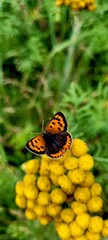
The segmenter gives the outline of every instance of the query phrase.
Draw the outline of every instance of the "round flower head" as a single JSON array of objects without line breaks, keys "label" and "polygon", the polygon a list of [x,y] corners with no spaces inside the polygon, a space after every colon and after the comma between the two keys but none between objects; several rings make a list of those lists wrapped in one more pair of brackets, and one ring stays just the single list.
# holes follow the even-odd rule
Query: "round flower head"
[{"label": "round flower head", "polygon": [[75,214],[71,208],[66,208],[62,210],[61,214],[61,218],[64,222],[69,223],[73,221],[75,216]]},{"label": "round flower head", "polygon": [[82,235],[83,235],[84,231],[84,229],[83,229],[77,224],[76,220],[70,223],[70,227],[71,235],[74,237],[78,237]]},{"label": "round flower head", "polygon": [[63,189],[57,188],[55,189],[53,189],[51,193],[51,198],[52,202],[57,204],[61,204],[65,202],[67,197],[66,198],[66,194],[61,190]]},{"label": "round flower head", "polygon": [[103,201],[100,197],[96,196],[97,197],[91,197],[88,202],[87,205],[89,212],[96,212],[101,211],[103,205]]},{"label": "round flower head", "polygon": [[36,204],[34,208],[34,211],[38,217],[41,216],[46,216],[47,214],[46,207],[37,203]]},{"label": "round flower head", "polygon": [[42,191],[48,191],[48,193],[51,189],[51,183],[50,179],[46,176],[40,176],[39,178],[38,176],[37,184],[38,188]]},{"label": "round flower head", "polygon": [[73,240],[88,240],[85,234],[79,237],[77,237]]},{"label": "round flower head", "polygon": [[105,237],[108,237],[108,220],[104,220],[103,225],[102,231],[102,235]]},{"label": "round flower head", "polygon": [[84,229],[87,229],[89,224],[90,219],[90,215],[87,213],[83,213],[81,214],[80,214],[76,217],[76,221],[79,226]]},{"label": "round flower head", "polygon": [[94,161],[91,155],[87,154],[84,155],[78,159],[79,161],[79,168],[85,171],[89,171],[93,166],[94,165]]},{"label": "round flower head", "polygon": [[21,196],[24,195],[24,185],[23,181],[18,181],[16,184],[16,185],[15,189],[17,194]]},{"label": "round flower head", "polygon": [[90,192],[92,196],[96,196],[101,194],[102,190],[102,188],[100,184],[98,183],[93,183],[90,189]]},{"label": "round flower head", "polygon": [[77,214],[79,214],[87,212],[87,208],[86,204],[76,201],[73,201],[71,205],[71,209],[72,208],[74,213]]},{"label": "round flower head", "polygon": [[22,208],[22,209],[26,208],[26,198],[24,196],[16,195],[15,201],[18,207]]},{"label": "round flower head", "polygon": [[52,203],[48,205],[47,209],[47,213],[54,218],[59,215],[60,215],[60,214],[62,207],[59,205]]},{"label": "round flower head", "polygon": [[27,173],[32,174],[36,173],[39,169],[39,160],[35,159],[28,161],[25,165],[25,172]]},{"label": "round flower head", "polygon": [[81,186],[86,187],[90,187],[94,182],[94,176],[91,172],[87,171],[89,172],[86,172],[86,175],[84,180],[81,184]]},{"label": "round flower head", "polygon": [[23,180],[24,184],[24,185],[35,184],[36,180],[36,176],[33,174],[26,174]]},{"label": "round flower head", "polygon": [[68,194],[72,194],[73,193],[75,188],[71,181],[68,177],[67,175],[62,175],[58,177],[58,184],[60,185],[64,192],[66,192]]},{"label": "round flower head", "polygon": [[59,185],[58,182],[58,176],[55,174],[51,172],[49,177],[54,185],[58,186]]},{"label": "round flower head", "polygon": [[27,208],[33,211],[35,206],[35,201],[33,200],[28,199],[27,202]]},{"label": "round flower head", "polygon": [[59,162],[52,160],[49,164],[49,170],[53,173],[57,175],[61,175],[64,174],[64,168],[62,164],[59,164]]},{"label": "round flower head", "polygon": [[71,236],[70,228],[68,224],[64,223],[62,223],[58,224],[58,226],[56,228],[58,234],[60,238],[65,239],[69,239]]},{"label": "round flower head", "polygon": [[95,2],[92,3],[88,5],[88,10],[91,11],[95,10],[97,8],[97,4],[96,6]]},{"label": "round flower head", "polygon": [[31,211],[30,209],[26,209],[25,211],[25,215],[28,220],[35,220],[37,217],[35,213],[36,212]]},{"label": "round flower head", "polygon": [[49,224],[52,220],[52,218],[50,216],[46,215],[45,217],[43,216],[38,217],[39,222],[43,225],[45,225]]},{"label": "round flower head", "polygon": [[88,151],[89,150],[87,144],[83,141],[80,139],[75,139],[73,140],[72,149],[72,154],[76,157],[80,157],[86,154]]},{"label": "round flower head", "polygon": [[74,199],[83,203],[86,203],[90,198],[90,193],[89,188],[84,187],[86,188],[82,187],[83,188],[78,187],[75,191],[74,196],[76,198]]},{"label": "round flower head", "polygon": [[40,205],[48,205],[49,204],[51,199],[50,198],[50,194],[47,192],[43,192],[41,191],[38,196],[37,201]]},{"label": "round flower head", "polygon": [[64,167],[68,170],[72,170],[78,168],[78,159],[74,157],[69,157],[71,158],[67,158],[64,162]]},{"label": "round flower head", "polygon": [[48,155],[44,155],[43,154],[42,159],[39,172],[40,172],[40,175],[44,175],[49,176],[50,171],[49,170],[49,162],[52,160],[48,157],[46,156]]},{"label": "round flower head", "polygon": [[76,184],[80,184],[84,181],[86,174],[85,172],[79,169],[74,169],[76,170],[72,170],[68,171],[68,175],[69,179],[73,182],[72,183]]},{"label": "round flower head", "polygon": [[87,240],[100,240],[101,237],[100,234],[91,232],[89,231],[87,231],[86,234]]},{"label": "round flower head", "polygon": [[29,199],[33,200],[37,198],[38,194],[38,189],[35,185],[29,184],[30,185],[26,185],[24,188],[24,194],[27,199]]},{"label": "round flower head", "polygon": [[103,219],[101,217],[97,216],[94,216],[90,218],[89,223],[88,230],[91,232],[96,233],[100,233],[102,231],[103,225]]}]

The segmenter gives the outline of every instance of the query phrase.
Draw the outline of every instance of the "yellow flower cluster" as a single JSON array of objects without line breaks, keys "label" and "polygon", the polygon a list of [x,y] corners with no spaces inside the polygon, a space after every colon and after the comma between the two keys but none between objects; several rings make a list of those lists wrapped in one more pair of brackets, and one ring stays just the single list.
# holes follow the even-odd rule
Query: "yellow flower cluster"
[{"label": "yellow flower cluster", "polygon": [[31,160],[24,164],[23,168],[26,173],[23,180],[17,182],[16,187],[16,203],[20,208],[24,209],[26,218],[32,220],[37,219],[40,223],[45,225],[50,223],[51,221],[55,221],[55,227],[60,239],[65,240],[100,240],[101,236],[108,237],[108,220],[104,220],[96,213],[100,213],[103,205],[103,202],[101,196],[102,189],[99,183],[96,183],[93,174],[91,173],[94,163],[92,156],[88,152],[88,148],[85,142],[80,139],[74,139],[72,145],[71,149],[67,151],[61,158],[57,159],[52,159],[45,155],[43,155],[41,161],[38,159]]},{"label": "yellow flower cluster", "polygon": [[86,8],[87,9],[90,11],[91,11],[95,10],[97,6],[96,7],[96,3],[95,0],[57,0],[56,3],[57,6],[65,5],[66,6],[70,6],[75,10],[81,10]]}]

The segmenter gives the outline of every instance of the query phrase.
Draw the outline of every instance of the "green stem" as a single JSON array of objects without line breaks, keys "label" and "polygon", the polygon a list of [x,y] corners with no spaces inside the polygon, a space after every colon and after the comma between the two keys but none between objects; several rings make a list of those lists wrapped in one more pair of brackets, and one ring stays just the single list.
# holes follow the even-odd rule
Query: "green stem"
[{"label": "green stem", "polygon": [[80,18],[76,15],[75,14],[72,28],[72,30],[70,38],[70,46],[69,44],[67,54],[64,66],[64,70],[63,74],[62,83],[65,89],[66,82],[69,81],[70,76],[73,68],[74,60],[74,54],[76,50],[76,44],[78,39],[78,35],[79,36],[82,24],[81,19],[78,19]]}]

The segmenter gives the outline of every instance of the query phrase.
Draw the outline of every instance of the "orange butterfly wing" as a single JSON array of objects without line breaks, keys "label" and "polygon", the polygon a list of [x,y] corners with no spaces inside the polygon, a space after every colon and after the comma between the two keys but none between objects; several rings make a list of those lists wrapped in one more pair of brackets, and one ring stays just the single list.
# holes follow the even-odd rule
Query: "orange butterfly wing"
[{"label": "orange butterfly wing", "polygon": [[63,113],[61,112],[57,112],[46,126],[45,129],[45,131],[53,135],[54,134],[56,134],[60,132],[64,132],[67,131],[67,122],[65,117]]},{"label": "orange butterfly wing", "polygon": [[35,154],[44,154],[45,152],[45,142],[42,136],[43,135],[39,135],[33,138],[27,142],[26,147],[29,151]]}]

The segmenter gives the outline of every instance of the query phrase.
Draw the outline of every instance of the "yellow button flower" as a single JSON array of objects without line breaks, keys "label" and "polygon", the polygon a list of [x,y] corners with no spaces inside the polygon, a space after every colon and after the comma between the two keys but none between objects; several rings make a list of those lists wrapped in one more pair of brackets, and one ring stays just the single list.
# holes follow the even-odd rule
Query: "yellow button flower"
[{"label": "yellow button flower", "polygon": [[51,194],[51,198],[52,202],[57,204],[61,204],[65,202],[67,197],[66,198],[66,194],[61,190],[63,189],[57,188],[53,190],[52,190]]},{"label": "yellow button flower", "polygon": [[84,180],[81,184],[81,186],[86,187],[90,187],[94,182],[94,176],[91,172],[87,171],[89,172],[86,172],[86,175]]},{"label": "yellow button flower", "polygon": [[89,4],[88,6],[88,10],[92,11],[96,9],[97,7],[97,6],[94,2],[93,4]]},{"label": "yellow button flower", "polygon": [[37,217],[35,213],[29,209],[26,209],[25,211],[25,215],[28,220],[35,220]]},{"label": "yellow button flower", "polygon": [[82,235],[83,235],[84,231],[84,229],[83,229],[78,225],[76,221],[72,221],[74,222],[70,223],[70,227],[71,235],[74,237],[78,237]]},{"label": "yellow button flower", "polygon": [[68,170],[72,170],[78,168],[78,159],[74,157],[69,157],[71,158],[67,158],[64,162],[64,167]]},{"label": "yellow button flower", "polygon": [[68,171],[68,175],[69,179],[73,182],[72,183],[76,184],[80,184],[84,181],[86,174],[85,172],[79,169],[74,169],[76,170],[70,170]]},{"label": "yellow button flower", "polygon": [[44,216],[46,217],[42,216],[40,217],[38,217],[39,222],[43,225],[45,225],[49,224],[52,220],[53,219],[49,216]]},{"label": "yellow button flower", "polygon": [[91,197],[88,202],[87,205],[89,211],[92,212],[96,212],[101,211],[103,205],[103,201],[100,197],[96,196],[97,197]]},{"label": "yellow button flower", "polygon": [[90,215],[87,213],[83,213],[81,214],[80,214],[76,217],[76,221],[79,226],[84,229],[87,229],[89,224],[90,219]]},{"label": "yellow button flower", "polygon": [[79,163],[79,168],[85,171],[89,171],[93,166],[94,165],[94,161],[91,155],[87,154],[84,155],[78,159]]},{"label": "yellow button flower", "polygon": [[96,196],[101,194],[102,190],[102,188],[100,184],[98,183],[93,183],[90,189],[90,192],[92,196]]},{"label": "yellow button flower", "polygon": [[108,237],[108,220],[104,220],[103,225],[102,231],[102,235],[105,237]]},{"label": "yellow button flower", "polygon": [[38,204],[37,202],[34,208],[34,211],[38,217],[41,216],[46,216],[47,214],[46,206]]},{"label": "yellow button flower", "polygon": [[78,187],[75,191],[74,196],[76,198],[74,199],[83,203],[85,203],[89,200],[91,195],[90,194],[89,188],[84,187],[86,188],[82,187],[83,188]]},{"label": "yellow button flower", "polygon": [[16,195],[15,201],[18,207],[19,207],[23,209],[26,207],[26,198],[24,196]]},{"label": "yellow button flower", "polygon": [[23,181],[18,181],[16,184],[15,189],[17,194],[21,196],[24,195],[24,185]]},{"label": "yellow button flower", "polygon": [[40,166],[39,161],[38,159],[34,159],[29,161],[25,164],[25,172],[28,173],[32,174],[36,173],[39,169],[39,164]]},{"label": "yellow button flower", "polygon": [[94,216],[90,218],[88,230],[91,232],[96,233],[100,233],[102,231],[103,225],[103,219],[101,217],[97,216]]},{"label": "yellow button flower", "polygon": [[58,182],[58,176],[54,173],[51,172],[49,177],[50,177],[51,180],[54,185],[58,186],[59,185]]},{"label": "yellow button flower", "polygon": [[29,199],[33,200],[37,198],[38,194],[38,190],[36,186],[34,185],[28,184],[30,185],[26,185],[24,188],[24,194],[27,199]]},{"label": "yellow button flower", "polygon": [[64,170],[65,170],[63,165],[61,164],[58,163],[60,162],[53,160],[49,163],[49,170],[53,173],[57,175],[61,175],[64,174]]},{"label": "yellow button flower", "polygon": [[56,229],[58,234],[60,238],[65,239],[69,239],[71,236],[70,228],[68,224],[64,223],[60,223],[57,227]]},{"label": "yellow button flower", "polygon": [[36,180],[36,176],[33,174],[26,174],[23,180],[24,184],[24,185],[35,184]]},{"label": "yellow button flower", "polygon": [[65,2],[62,0],[57,0],[56,3],[57,6],[59,6],[63,4]]},{"label": "yellow button flower", "polygon": [[50,179],[46,176],[40,176],[39,178],[38,176],[37,184],[38,188],[42,191],[48,191],[48,193],[51,189],[51,183]]},{"label": "yellow button flower", "polygon": [[[74,238],[74,240],[88,240],[86,236],[87,235],[82,235],[82,236]],[[93,238],[92,240],[94,240]]]},{"label": "yellow button flower", "polygon": [[61,218],[64,222],[69,223],[73,221],[75,216],[75,214],[72,209],[68,208],[66,208],[62,210],[61,214]]},{"label": "yellow button flower", "polygon": [[51,197],[50,199],[50,194],[47,192],[45,192],[41,191],[38,196],[37,201],[40,205],[48,205],[50,203]]},{"label": "yellow button flower", "polygon": [[61,175],[63,176],[59,176],[58,179],[58,184],[60,185],[64,192],[66,192],[68,194],[72,194],[73,193],[75,188],[71,181],[68,177],[67,175]]},{"label": "yellow button flower", "polygon": [[88,151],[89,150],[87,145],[83,140],[79,139],[74,139],[72,145],[72,154],[76,157],[80,157],[86,154]]},{"label": "yellow button flower", "polygon": [[48,205],[47,209],[47,213],[54,218],[59,215],[60,215],[60,214],[62,207],[54,203],[52,203]]},{"label": "yellow button flower", "polygon": [[86,233],[87,240],[100,240],[101,237],[100,234],[96,233],[98,234],[88,231]]},{"label": "yellow button flower", "polygon": [[34,210],[35,205],[35,201],[33,200],[28,199],[27,202],[27,208],[31,210]]},{"label": "yellow button flower", "polygon": [[45,155],[44,156],[43,154],[42,159],[39,172],[40,172],[40,175],[44,175],[49,176],[50,171],[49,170],[49,162],[52,160],[50,158]]},{"label": "yellow button flower", "polygon": [[87,212],[87,208],[86,204],[80,202],[74,201],[73,201],[71,205],[71,209],[72,208],[74,213],[77,214],[79,214]]}]

